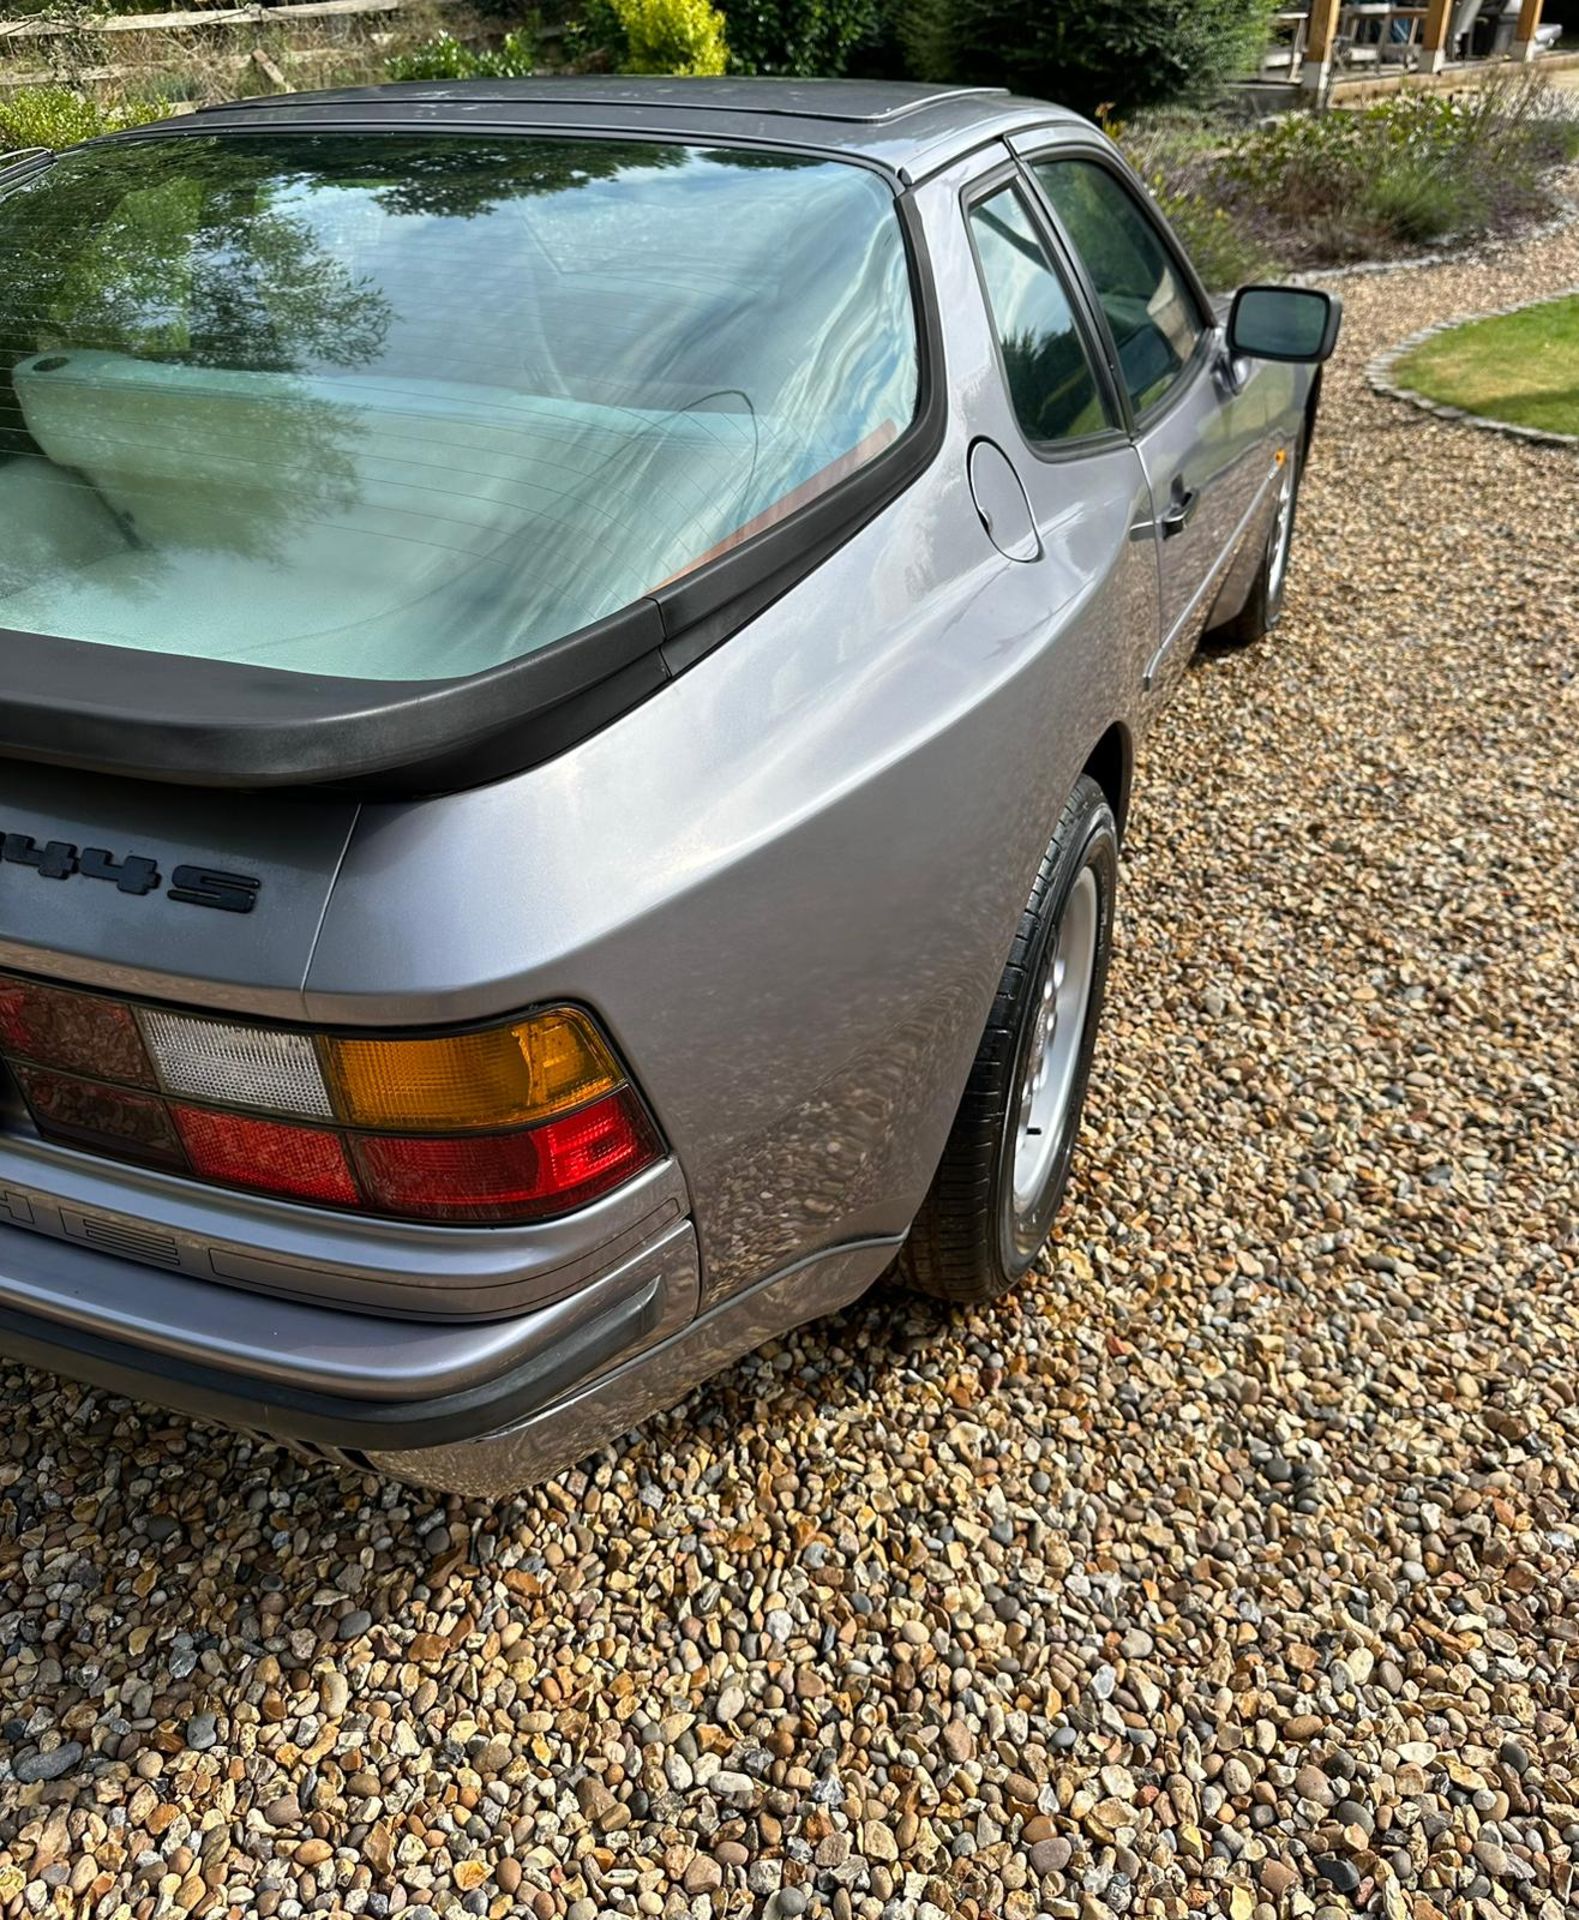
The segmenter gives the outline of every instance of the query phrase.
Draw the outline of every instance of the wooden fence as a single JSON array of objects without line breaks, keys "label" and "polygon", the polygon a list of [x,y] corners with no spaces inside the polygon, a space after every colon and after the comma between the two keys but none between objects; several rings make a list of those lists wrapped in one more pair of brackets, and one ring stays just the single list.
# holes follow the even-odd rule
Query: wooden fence
[{"label": "wooden fence", "polygon": [[[124,36],[143,34],[200,34],[231,30],[394,15],[408,9],[413,0],[289,0],[289,4],[221,7],[129,15],[91,17],[75,22],[40,17],[0,20],[0,62],[33,49],[44,53],[43,43],[65,39],[83,42],[102,35],[107,53],[117,44],[132,50]],[[280,91],[289,86],[281,67],[320,57],[325,48],[291,49],[276,46],[269,54],[260,49],[206,55],[214,66],[239,69],[255,63]],[[71,84],[87,85],[121,80],[148,69],[112,62],[101,65],[72,64]],[[30,72],[0,65],[0,93],[59,81],[62,75],[48,68]],[[424,9],[462,5],[465,0],[420,0]]]},{"label": "wooden fence", "polygon": [[[291,4],[91,17],[77,24],[41,17],[0,21],[0,42],[58,37],[135,34],[142,32],[185,32],[341,17],[399,13],[409,0],[292,0]],[[459,0],[427,0],[428,5],[456,5]]]}]

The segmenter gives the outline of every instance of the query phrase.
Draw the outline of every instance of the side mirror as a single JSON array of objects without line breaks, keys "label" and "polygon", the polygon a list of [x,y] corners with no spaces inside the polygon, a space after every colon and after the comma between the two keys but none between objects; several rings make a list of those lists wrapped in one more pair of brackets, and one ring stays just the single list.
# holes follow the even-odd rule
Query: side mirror
[{"label": "side mirror", "polygon": [[1254,285],[1241,288],[1234,297],[1228,323],[1228,343],[1232,355],[1272,361],[1316,364],[1328,360],[1337,344],[1342,318],[1342,302],[1336,295],[1320,290],[1282,285]]}]

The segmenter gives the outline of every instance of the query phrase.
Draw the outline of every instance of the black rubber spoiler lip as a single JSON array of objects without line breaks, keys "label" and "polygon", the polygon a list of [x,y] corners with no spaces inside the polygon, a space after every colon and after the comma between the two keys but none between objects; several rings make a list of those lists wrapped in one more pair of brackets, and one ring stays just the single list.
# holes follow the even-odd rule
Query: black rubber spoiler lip
[{"label": "black rubber spoiler lip", "polygon": [[627,705],[665,682],[663,618],[650,598],[516,662],[474,676],[421,682],[387,682],[312,675],[1,630],[0,755],[85,770],[193,785],[246,788],[356,780],[405,768],[431,782],[446,759],[473,759],[506,727],[517,730],[517,746],[530,754],[533,722],[547,738],[555,716],[601,686],[618,687]]}]

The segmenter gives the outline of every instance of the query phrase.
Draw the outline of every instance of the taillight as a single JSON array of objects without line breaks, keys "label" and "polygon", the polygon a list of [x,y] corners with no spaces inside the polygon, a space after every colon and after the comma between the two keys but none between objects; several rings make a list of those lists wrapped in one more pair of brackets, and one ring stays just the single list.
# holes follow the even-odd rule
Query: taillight
[{"label": "taillight", "polygon": [[182,1013],[0,975],[0,1046],[42,1136],[76,1147],[185,1174],[200,1180],[335,1207],[448,1223],[504,1224],[560,1215],[614,1190],[661,1157],[661,1142],[605,1037],[579,1008],[552,1007],[488,1028],[448,1034],[409,1036],[330,1035]]}]

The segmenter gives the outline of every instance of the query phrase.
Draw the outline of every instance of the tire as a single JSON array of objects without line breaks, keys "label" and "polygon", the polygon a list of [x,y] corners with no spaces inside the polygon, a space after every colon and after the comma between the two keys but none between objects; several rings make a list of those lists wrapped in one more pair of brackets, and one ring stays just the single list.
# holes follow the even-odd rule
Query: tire
[{"label": "tire", "polygon": [[[1015,1286],[1038,1258],[1063,1197],[1086,1091],[1111,951],[1118,865],[1117,828],[1107,799],[1093,778],[1080,777],[1037,873],[941,1163],[897,1264],[904,1283],[931,1296],[958,1302],[987,1302]],[[1040,1101],[1044,1126],[1024,1134]],[[1043,1005],[1053,1008],[1052,1025],[1043,1031]],[[1080,967],[1087,969],[1083,992],[1077,995]],[[1032,1087],[1038,1065],[1044,1078]]]},{"label": "tire", "polygon": [[1209,641],[1216,646],[1232,648],[1248,646],[1264,638],[1281,618],[1295,527],[1301,471],[1300,446],[1295,441],[1287,449],[1277,507],[1270,526],[1260,566],[1245,605],[1236,616],[1210,632]]}]

